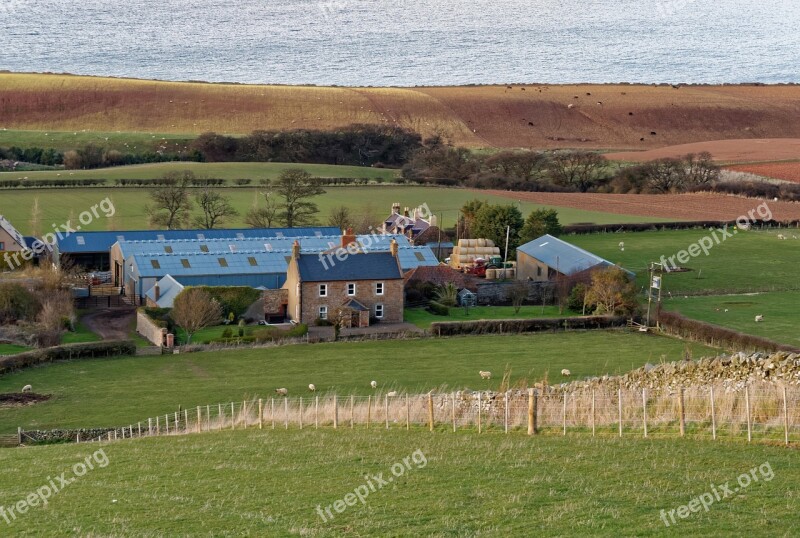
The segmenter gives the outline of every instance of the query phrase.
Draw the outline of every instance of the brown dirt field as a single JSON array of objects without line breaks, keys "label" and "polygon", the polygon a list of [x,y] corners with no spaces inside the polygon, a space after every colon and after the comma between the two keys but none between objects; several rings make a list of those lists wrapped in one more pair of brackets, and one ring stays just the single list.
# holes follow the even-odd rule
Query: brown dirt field
[{"label": "brown dirt field", "polygon": [[781,163],[767,163],[729,166],[728,169],[755,174],[760,176],[798,183],[800,183],[800,162],[783,162]]},{"label": "brown dirt field", "polygon": [[353,123],[395,124],[417,130],[424,135],[442,134],[457,144],[473,147],[567,148],[643,150],[701,141],[752,138],[800,138],[800,86],[684,86],[680,87],[643,85],[486,86],[418,88],[348,88],[182,83],[91,77],[0,73],[0,129],[126,131],[190,134],[211,130],[239,135],[257,129],[334,128]]},{"label": "brown dirt field", "polygon": [[135,317],[135,307],[121,307],[119,308],[105,308],[96,310],[92,310],[80,319],[88,329],[99,335],[105,340],[123,340],[128,338],[131,325]]},{"label": "brown dirt field", "polygon": [[30,405],[49,400],[52,395],[46,395],[29,392],[27,393],[10,393],[0,394],[0,408],[22,407],[20,406]]},{"label": "brown dirt field", "polygon": [[[759,206],[764,200],[739,197],[713,193],[703,193],[664,195],[624,194],[543,193],[532,193],[501,191],[483,191],[475,190],[476,195],[487,193],[516,200],[523,200],[538,204],[590,210],[623,215],[642,215],[679,220],[734,220]],[[800,219],[800,203],[777,201],[768,201],[774,219],[783,221]]]},{"label": "brown dirt field", "polygon": [[787,160],[800,158],[800,139],[781,138],[779,139],[746,139],[709,141],[671,146],[639,152],[625,152],[609,153],[605,155],[607,159],[626,161],[642,162],[669,157],[678,157],[691,153],[710,152],[715,161],[724,162],[743,162]]}]

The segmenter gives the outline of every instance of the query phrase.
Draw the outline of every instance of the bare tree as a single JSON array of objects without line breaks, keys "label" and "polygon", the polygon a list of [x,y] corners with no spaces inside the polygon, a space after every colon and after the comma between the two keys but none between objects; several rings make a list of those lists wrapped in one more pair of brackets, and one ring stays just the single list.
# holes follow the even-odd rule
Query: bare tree
[{"label": "bare tree", "polygon": [[271,228],[277,220],[279,209],[277,197],[274,196],[272,192],[268,191],[263,193],[265,200],[265,205],[260,208],[256,202],[245,217],[246,224],[252,228]]},{"label": "bare tree", "polygon": [[591,187],[595,185],[602,176],[608,162],[602,155],[593,152],[575,151],[556,152],[550,160],[548,170],[551,181],[558,185],[577,188],[581,192],[585,192]]},{"label": "bare tree", "polygon": [[646,173],[650,190],[661,193],[666,193],[679,190],[684,186],[686,175],[683,164],[680,160],[672,158],[663,158],[651,162],[646,165]]},{"label": "bare tree", "polygon": [[194,176],[192,172],[186,171],[182,173],[171,172],[163,177],[170,183],[152,190],[149,195],[150,203],[145,206],[151,225],[165,227],[169,229],[178,229],[185,226],[189,220],[192,204],[189,193],[189,185]]},{"label": "bare tree", "polygon": [[354,226],[353,217],[349,207],[342,205],[333,208],[328,218],[328,225],[337,227],[340,230],[345,230]]},{"label": "bare tree", "polygon": [[508,291],[514,310],[515,315],[519,313],[521,307],[528,296],[529,290],[529,285],[527,281],[521,280],[515,280],[510,286]]},{"label": "bare tree", "polygon": [[190,287],[182,291],[175,299],[173,308],[170,315],[174,322],[187,333],[187,343],[191,342],[191,337],[200,329],[217,323],[221,320],[223,312],[220,303],[204,290]]},{"label": "bare tree", "polygon": [[615,266],[611,266],[604,269],[596,271],[592,274],[592,282],[585,298],[585,303],[596,305],[595,314],[627,315],[633,312],[638,306],[636,294],[637,290],[635,285],[623,270]]},{"label": "bare tree", "polygon": [[196,195],[195,199],[203,214],[194,219],[194,223],[197,228],[212,229],[223,224],[227,218],[236,216],[239,214],[232,204],[229,197],[224,196],[219,192],[205,187],[201,192]]}]

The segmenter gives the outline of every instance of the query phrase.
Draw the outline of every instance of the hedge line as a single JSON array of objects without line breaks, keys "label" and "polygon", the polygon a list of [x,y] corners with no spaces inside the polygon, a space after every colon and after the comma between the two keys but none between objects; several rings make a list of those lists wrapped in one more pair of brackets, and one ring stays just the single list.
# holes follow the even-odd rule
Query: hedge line
[{"label": "hedge line", "polygon": [[[725,226],[731,227],[736,225],[736,221],[685,221],[681,222],[641,223],[609,224],[582,224],[564,225],[563,233],[570,234],[609,233],[632,231],[630,232],[645,231],[672,230],[704,228],[717,228]],[[800,227],[800,221],[796,220],[788,221],[762,221],[758,220],[751,223],[754,228],[762,227],[773,228],[779,228]]]},{"label": "hedge line", "polygon": [[800,348],[779,343],[769,339],[744,333],[702,321],[691,319],[674,312],[659,311],[658,320],[662,329],[666,332],[684,338],[719,347],[723,347],[737,351],[757,350],[767,352],[783,351],[800,353]]},{"label": "hedge line", "polygon": [[581,317],[542,318],[524,319],[482,320],[456,322],[435,322],[431,324],[431,333],[438,336],[497,334],[537,332],[582,329],[604,329],[625,326],[627,321],[623,316],[588,316]]},{"label": "hedge line", "polygon": [[106,184],[107,179],[45,179],[41,180],[6,180],[0,181],[0,189],[9,189],[22,187],[29,188],[64,187],[83,187],[98,186]]},{"label": "hedge line", "polygon": [[125,341],[112,341],[72,344],[40,349],[9,356],[0,357],[0,375],[39,364],[60,361],[79,359],[129,355],[135,355],[136,347],[134,341]]}]

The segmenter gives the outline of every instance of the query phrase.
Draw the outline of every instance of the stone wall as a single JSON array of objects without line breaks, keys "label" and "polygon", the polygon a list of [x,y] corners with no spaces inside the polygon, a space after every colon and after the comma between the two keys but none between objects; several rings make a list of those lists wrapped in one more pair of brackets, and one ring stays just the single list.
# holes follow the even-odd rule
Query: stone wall
[{"label": "stone wall", "polygon": [[[485,281],[478,284],[477,292],[479,305],[489,305],[510,304],[509,290],[514,281]],[[529,292],[527,302],[535,304],[542,304],[543,293],[547,304],[552,304],[553,300],[553,285],[549,283],[537,282],[529,281]]]},{"label": "stone wall", "polygon": [[140,309],[137,313],[137,323],[136,332],[155,345],[160,347],[164,345],[167,329],[160,327],[144,313]]}]

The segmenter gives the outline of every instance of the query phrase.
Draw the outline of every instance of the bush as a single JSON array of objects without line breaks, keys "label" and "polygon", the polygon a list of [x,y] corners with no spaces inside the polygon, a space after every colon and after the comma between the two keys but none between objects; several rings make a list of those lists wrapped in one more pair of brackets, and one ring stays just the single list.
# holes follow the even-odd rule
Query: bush
[{"label": "bush", "polygon": [[60,361],[79,359],[132,355],[136,354],[136,344],[131,341],[106,341],[100,342],[72,344],[36,350],[8,356],[0,357],[0,375],[10,372],[39,364]]},{"label": "bush", "polygon": [[223,287],[201,286],[201,288],[219,302],[225,312],[232,312],[237,318],[242,316],[250,306],[262,296],[261,291],[245,286],[231,286]]},{"label": "bush", "polygon": [[41,303],[35,295],[22,285],[14,283],[2,283],[0,286],[0,324],[14,323],[17,321],[33,321],[41,309]]},{"label": "bush", "polygon": [[458,322],[435,322],[431,324],[431,333],[440,336],[471,335],[519,333],[550,331],[584,329],[604,329],[625,326],[626,318],[619,316],[589,316],[587,317],[493,320],[482,320]]},{"label": "bush", "polygon": [[221,336],[222,336],[223,339],[231,338],[233,336],[233,332],[231,328],[229,327],[227,327],[223,332]]},{"label": "bush", "polygon": [[304,337],[308,332],[308,326],[305,324],[298,324],[290,329],[284,330],[270,327],[254,332],[253,336],[257,342],[271,342]]},{"label": "bush", "polygon": [[440,303],[435,301],[431,301],[428,306],[428,310],[435,315],[442,316],[449,316],[450,314],[449,307],[446,306]]}]

